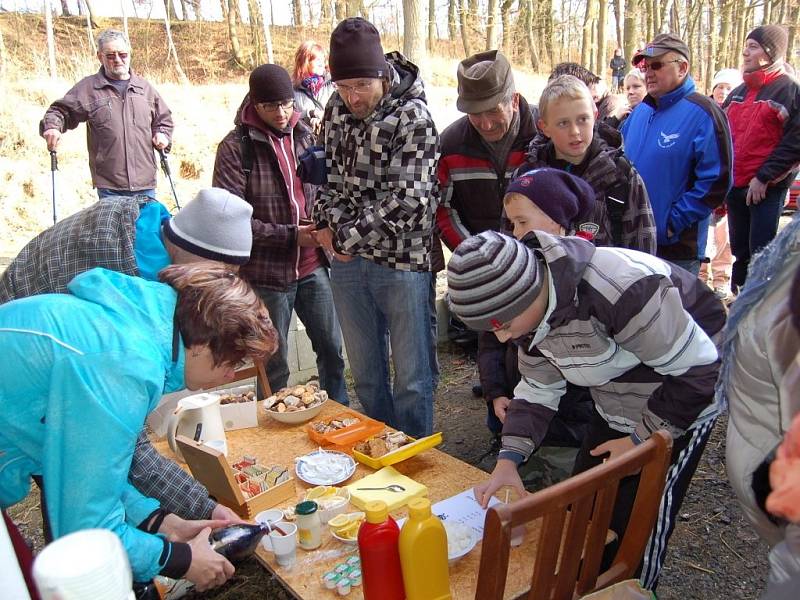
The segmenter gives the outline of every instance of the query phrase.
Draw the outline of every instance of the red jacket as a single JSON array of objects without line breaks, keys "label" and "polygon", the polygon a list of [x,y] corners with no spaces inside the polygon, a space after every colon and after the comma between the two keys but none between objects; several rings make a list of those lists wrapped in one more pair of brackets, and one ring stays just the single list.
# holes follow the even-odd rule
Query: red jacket
[{"label": "red jacket", "polygon": [[725,102],[724,109],[729,120],[734,152],[734,187],[746,187],[753,177],[771,185],[786,187],[792,181],[790,175],[800,161],[800,84],[786,73],[782,63],[769,68],[744,74],[744,83],[731,92]]}]

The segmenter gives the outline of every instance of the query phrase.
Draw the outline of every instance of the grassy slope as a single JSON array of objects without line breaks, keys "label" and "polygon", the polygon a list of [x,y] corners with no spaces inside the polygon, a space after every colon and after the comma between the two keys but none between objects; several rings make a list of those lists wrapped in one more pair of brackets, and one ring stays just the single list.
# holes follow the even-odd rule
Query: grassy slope
[{"label": "grassy slope", "polygon": [[[79,20],[56,21],[58,69],[63,78],[53,81],[46,74],[46,44],[42,20],[35,16],[1,15],[0,22],[9,56],[8,76],[0,82],[0,93],[5,100],[0,105],[0,257],[13,257],[28,240],[52,223],[52,200],[50,162],[44,142],[38,135],[38,123],[48,105],[64,94],[75,81],[95,71],[97,64],[89,51],[86,33]],[[174,73],[165,60],[163,26],[153,23],[131,21],[131,34],[134,50],[133,67],[156,85],[172,110],[176,128],[171,163],[178,196],[183,205],[200,189],[210,185],[216,145],[231,128],[235,111],[246,91],[246,71],[234,68],[228,61],[226,30],[218,23],[190,23],[176,29],[175,35],[184,69],[195,83],[186,86],[176,83]],[[56,174],[56,194],[59,219],[95,202],[96,196],[90,183],[85,143],[85,126],[80,126],[63,137],[58,151],[59,170]],[[461,115],[455,110],[457,57],[433,56],[424,66],[429,72],[428,100],[439,130]],[[289,28],[273,28],[276,61],[288,67],[295,47],[304,39],[327,39],[327,31],[299,31]],[[544,84],[544,77],[517,71],[517,87],[530,99],[536,99]],[[159,172],[158,197],[170,208],[173,203],[168,183]],[[394,47],[390,41],[384,45],[387,51]],[[100,26],[117,25],[111,21]]]}]

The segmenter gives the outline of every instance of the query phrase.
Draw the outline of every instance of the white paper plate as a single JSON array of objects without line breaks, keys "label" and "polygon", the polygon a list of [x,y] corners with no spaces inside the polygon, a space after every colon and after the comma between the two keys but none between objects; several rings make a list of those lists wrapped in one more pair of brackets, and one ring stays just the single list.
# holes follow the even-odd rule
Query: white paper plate
[{"label": "white paper plate", "polygon": [[[345,481],[352,476],[356,468],[356,461],[351,457],[343,452],[321,450],[296,458],[295,469],[298,478],[307,483],[314,485],[334,485]],[[317,465],[328,463],[335,467],[326,473],[324,468],[317,468]]]}]

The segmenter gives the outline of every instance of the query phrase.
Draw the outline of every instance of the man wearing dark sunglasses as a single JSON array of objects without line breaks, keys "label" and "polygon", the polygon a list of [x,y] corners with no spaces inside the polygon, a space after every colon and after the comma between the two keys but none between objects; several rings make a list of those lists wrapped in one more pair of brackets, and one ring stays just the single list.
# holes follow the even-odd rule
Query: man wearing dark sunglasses
[{"label": "man wearing dark sunglasses", "polygon": [[63,97],[49,107],[40,123],[39,130],[50,151],[56,150],[63,132],[76,128],[82,121],[87,123],[87,142],[91,175],[99,197],[144,195],[155,199],[157,161],[153,150],[167,148],[171,142],[173,126],[171,112],[165,102],[152,85],[131,70],[131,52],[130,43],[121,31],[105,30],[98,38],[97,58],[102,66],[98,72],[81,80]]},{"label": "man wearing dark sunglasses", "polygon": [[713,100],[697,92],[690,72],[689,49],[685,42],[672,33],[658,35],[633,57],[632,63],[644,72],[648,95],[621,127],[626,154],[639,172],[647,187],[656,223],[658,248],[657,255],[697,275],[704,255],[707,238],[707,220],[712,210],[722,203],[730,187],[732,154],[729,128],[725,116]]}]

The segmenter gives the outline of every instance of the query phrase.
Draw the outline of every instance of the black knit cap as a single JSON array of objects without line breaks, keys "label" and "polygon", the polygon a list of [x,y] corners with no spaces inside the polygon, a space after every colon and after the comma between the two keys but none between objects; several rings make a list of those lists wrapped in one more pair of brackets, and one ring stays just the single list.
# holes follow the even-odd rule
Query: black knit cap
[{"label": "black knit cap", "polygon": [[291,79],[288,73],[283,67],[273,64],[264,64],[254,69],[251,73],[249,79],[249,87],[251,100],[255,103],[268,102],[275,102],[292,99],[294,95]]},{"label": "black knit cap", "polygon": [[764,25],[755,28],[748,34],[746,39],[751,39],[757,42],[764,50],[772,62],[782,58],[785,58],[788,46],[788,33],[784,27],[777,25]]},{"label": "black knit cap", "polygon": [[389,78],[389,68],[384,55],[379,33],[372,23],[360,17],[351,17],[340,22],[331,34],[328,60],[331,77],[333,81],[363,77],[372,78]]}]

